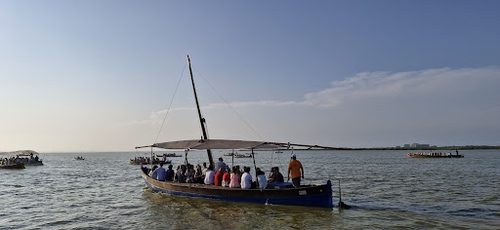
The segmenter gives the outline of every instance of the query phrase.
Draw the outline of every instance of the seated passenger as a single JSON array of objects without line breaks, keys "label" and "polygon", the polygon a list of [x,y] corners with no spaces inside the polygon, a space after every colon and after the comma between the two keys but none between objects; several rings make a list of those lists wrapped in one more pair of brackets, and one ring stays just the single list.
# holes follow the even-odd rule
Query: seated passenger
[{"label": "seated passenger", "polygon": [[241,183],[241,188],[245,189],[249,189],[251,188],[252,180],[252,176],[250,174],[250,168],[245,166],[244,169],[244,173],[242,174]]},{"label": "seated passenger", "polygon": [[178,182],[177,173],[180,171],[181,165],[178,165],[175,171],[174,176],[174,182]]},{"label": "seated passenger", "polygon": [[173,181],[174,173],[173,168],[172,170],[173,166],[171,165],[169,165],[168,168],[168,170],[166,170],[165,177],[165,181]]},{"label": "seated passenger", "polygon": [[271,170],[272,173],[268,181],[268,183],[280,183],[284,182],[284,180],[283,175],[279,172],[279,168],[277,167],[273,167]]},{"label": "seated passenger", "polygon": [[224,169],[223,168],[219,168],[219,171],[215,174],[214,183],[217,186],[222,186],[222,182],[224,173]]},{"label": "seated passenger", "polygon": [[230,181],[230,175],[231,169],[230,171],[229,167],[227,167],[226,171],[223,176],[222,181],[222,186],[227,187],[229,187]]},{"label": "seated passenger", "polygon": [[204,175],[200,165],[198,164],[197,163],[195,174],[195,179],[196,183],[203,183],[204,181],[203,177]]},{"label": "seated passenger", "polygon": [[160,167],[155,170],[156,171],[152,173],[157,175],[156,176],[155,180],[156,179],[160,181],[165,181],[165,177],[166,171],[162,166],[163,166],[163,162],[161,162],[160,165]]},{"label": "seated passenger", "polygon": [[266,188],[267,186],[267,180],[264,172],[259,169],[256,174],[257,174],[258,187],[262,189]]},{"label": "seated passenger", "polygon": [[235,165],[233,168],[233,172],[231,174],[230,178],[230,182],[229,187],[232,188],[240,188],[240,176],[239,172],[236,167]]},{"label": "seated passenger", "polygon": [[194,183],[195,181],[195,177],[194,179],[195,175],[194,166],[190,164],[188,164],[187,167],[187,171],[185,172],[186,182],[190,183]]},{"label": "seated passenger", "polygon": [[186,170],[186,166],[185,165],[181,165],[181,167],[177,172],[176,177],[177,175],[177,181],[180,183],[186,183],[186,178],[185,174]]},{"label": "seated passenger", "polygon": [[156,169],[159,167],[156,165],[155,164],[149,173],[149,176],[154,179],[156,179],[157,175],[156,174]]},{"label": "seated passenger", "polygon": [[210,165],[207,170],[206,173],[204,183],[207,184],[214,184],[215,174],[214,170],[213,172],[213,167],[214,166]]}]

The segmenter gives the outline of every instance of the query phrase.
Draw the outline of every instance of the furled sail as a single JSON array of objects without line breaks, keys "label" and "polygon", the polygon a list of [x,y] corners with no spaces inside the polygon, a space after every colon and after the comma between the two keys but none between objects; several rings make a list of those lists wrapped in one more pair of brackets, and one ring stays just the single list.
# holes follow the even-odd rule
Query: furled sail
[{"label": "furled sail", "polygon": [[256,141],[235,140],[213,139],[206,140],[189,140],[173,141],[158,143],[152,144],[154,145],[136,147],[136,148],[153,147],[167,149],[230,149],[273,149],[285,147],[283,144],[270,142]]}]

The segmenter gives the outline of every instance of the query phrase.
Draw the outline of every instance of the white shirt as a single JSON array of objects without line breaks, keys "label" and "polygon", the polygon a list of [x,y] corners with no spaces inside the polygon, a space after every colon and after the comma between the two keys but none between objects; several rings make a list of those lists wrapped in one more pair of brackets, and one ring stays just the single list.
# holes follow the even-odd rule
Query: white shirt
[{"label": "white shirt", "polygon": [[251,177],[250,173],[244,172],[246,173],[243,173],[241,180],[241,188],[245,189],[249,189],[251,187],[252,175]]},{"label": "white shirt", "polygon": [[267,186],[267,180],[265,175],[263,174],[259,175],[257,177],[259,185],[259,188],[266,188]]},{"label": "white shirt", "polygon": [[207,170],[205,177],[205,181],[204,179],[205,184],[212,184],[214,183],[215,173],[215,172],[211,170]]}]

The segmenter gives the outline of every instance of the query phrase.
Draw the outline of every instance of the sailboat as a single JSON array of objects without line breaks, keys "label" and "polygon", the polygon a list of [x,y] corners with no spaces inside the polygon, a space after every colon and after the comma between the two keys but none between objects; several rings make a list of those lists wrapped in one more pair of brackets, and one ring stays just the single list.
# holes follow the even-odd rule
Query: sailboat
[{"label": "sailboat", "polygon": [[[332,207],[332,185],[329,179],[325,184],[315,185],[302,185],[298,187],[294,187],[289,183],[284,183],[280,185],[272,185],[262,189],[258,188],[252,189],[233,188],[195,183],[183,183],[168,181],[161,181],[151,178],[148,174],[149,169],[145,167],[141,167],[141,174],[145,182],[146,186],[156,193],[163,193],[178,196],[190,197],[221,200],[236,202],[248,202],[265,204],[309,206]],[[170,150],[206,150],[210,164],[214,164],[211,150],[250,150],[255,163],[255,151],[260,150],[287,149],[293,146],[298,146],[311,148],[330,149],[339,149],[337,148],[320,146],[316,145],[306,145],[278,142],[258,141],[219,139],[209,139],[207,134],[205,120],[202,116],[200,109],[189,56],[187,56],[187,60],[190,72],[193,91],[197,108],[199,120],[203,137],[199,139],[171,141],[136,147],[137,148],[160,148]]]}]

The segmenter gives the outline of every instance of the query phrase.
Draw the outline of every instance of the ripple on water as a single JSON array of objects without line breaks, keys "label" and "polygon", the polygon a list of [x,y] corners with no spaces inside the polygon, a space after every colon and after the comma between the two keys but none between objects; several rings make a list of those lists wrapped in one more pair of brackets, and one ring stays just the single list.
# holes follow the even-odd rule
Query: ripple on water
[{"label": "ripple on water", "polygon": [[[500,188],[500,158],[498,152],[484,154],[472,152],[466,158],[453,161],[442,161],[412,159],[406,157],[406,152],[360,151],[347,152],[297,151],[306,171],[306,183],[323,183],[327,178],[333,181],[334,200],[338,197],[337,178],[341,179],[343,201],[352,206],[349,210],[311,208],[287,206],[238,203],[179,197],[156,194],[145,188],[137,166],[128,165],[128,160],[139,153],[45,154],[45,166],[23,170],[23,174],[0,171],[0,177],[3,181],[0,185],[0,221],[3,228],[36,229],[195,229],[203,228],[240,229],[258,228],[267,229],[279,228],[288,229],[355,229],[374,228],[387,229],[403,227],[421,229],[457,229],[462,228],[499,229],[500,207],[498,195]],[[279,166],[285,173],[285,166],[272,162],[268,154],[259,154],[264,160],[257,161],[259,167]],[[77,155],[84,155],[86,161],[76,161],[72,158]],[[243,159],[238,161],[238,165],[252,165]],[[197,155],[193,154],[194,159],[207,160]],[[289,157],[288,152],[282,161],[286,163]],[[174,159],[176,165],[184,159]]]}]

